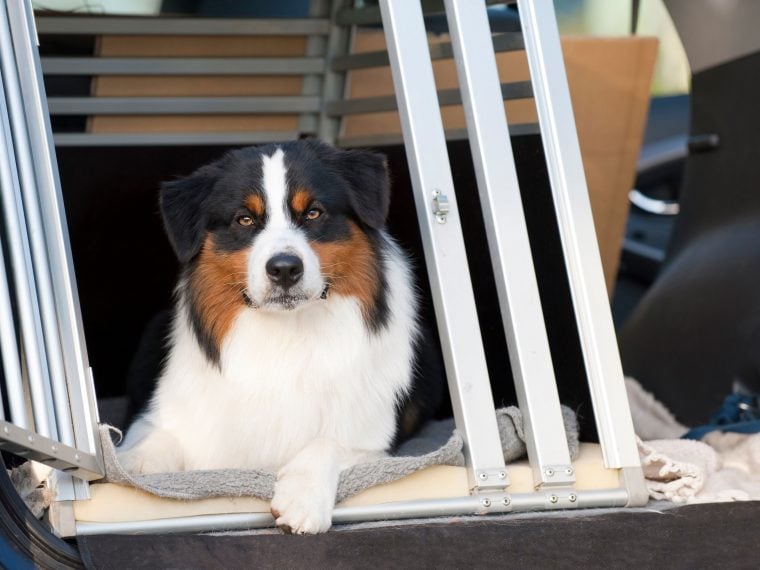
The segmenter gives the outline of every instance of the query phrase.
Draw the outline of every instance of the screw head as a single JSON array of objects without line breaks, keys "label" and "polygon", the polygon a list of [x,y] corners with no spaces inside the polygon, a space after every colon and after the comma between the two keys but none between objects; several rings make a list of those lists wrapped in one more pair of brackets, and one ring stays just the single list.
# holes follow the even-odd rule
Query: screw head
[{"label": "screw head", "polygon": [[509,506],[511,503],[511,498],[509,497],[504,497],[502,500],[502,504],[505,506]]},{"label": "screw head", "polygon": [[3,427],[3,431],[5,434],[9,434],[10,432],[8,425]]},{"label": "screw head", "polygon": [[82,458],[81,457],[79,453],[76,453],[74,456],[75,460],[78,461]]},{"label": "screw head", "polygon": [[487,498],[483,498],[485,499],[482,499],[481,504],[484,506],[482,507],[489,508],[491,505],[491,500]]},{"label": "screw head", "polygon": [[506,477],[506,473],[505,471],[501,471],[498,473],[498,477],[501,479],[505,479]]},{"label": "screw head", "polygon": [[545,475],[548,477],[553,477],[555,473],[553,469],[551,468],[547,468],[545,471]]},{"label": "screw head", "polygon": [[488,476],[487,475],[485,472],[480,472],[478,475],[478,477],[482,480],[486,480]]},{"label": "screw head", "polygon": [[58,446],[56,445],[52,445],[51,448],[52,452],[57,452],[58,450]]},{"label": "screw head", "polygon": [[557,503],[559,499],[558,496],[553,494],[553,495],[550,496],[550,502],[553,503]]},{"label": "screw head", "polygon": [[446,223],[446,217],[443,215],[440,214],[436,215],[436,220],[439,224],[443,224]]},{"label": "screw head", "polygon": [[569,497],[568,496],[570,502],[575,502],[577,499],[577,495],[573,493],[574,494],[570,494]]},{"label": "screw head", "polygon": [[570,476],[573,475],[574,471],[572,467],[569,467],[565,469],[565,471],[566,475]]},{"label": "screw head", "polygon": [[30,443],[33,443],[35,439],[33,435],[29,435],[27,438]]}]

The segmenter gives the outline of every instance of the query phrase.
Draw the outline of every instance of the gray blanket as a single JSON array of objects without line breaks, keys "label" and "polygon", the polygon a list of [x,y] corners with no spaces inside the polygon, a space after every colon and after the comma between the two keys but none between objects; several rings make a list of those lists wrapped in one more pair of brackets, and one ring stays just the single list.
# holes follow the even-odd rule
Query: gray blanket
[{"label": "gray blanket", "polygon": [[[136,487],[158,496],[179,499],[199,499],[228,496],[234,497],[251,496],[267,499],[272,499],[275,480],[274,473],[257,470],[241,469],[206,470],[140,475],[132,475],[126,472],[118,462],[116,451],[111,435],[116,429],[103,425],[100,433],[102,441],[107,481]],[[428,423],[418,436],[399,447],[394,454],[371,462],[356,465],[341,472],[336,501],[340,501],[372,486],[397,480],[411,473],[433,465],[449,465],[460,466],[464,464],[462,437],[454,428],[452,419]],[[512,462],[524,456],[526,452],[521,412],[515,406],[497,410],[497,419],[506,462]],[[575,458],[579,448],[577,419],[573,411],[563,406],[564,421],[571,456]]]}]

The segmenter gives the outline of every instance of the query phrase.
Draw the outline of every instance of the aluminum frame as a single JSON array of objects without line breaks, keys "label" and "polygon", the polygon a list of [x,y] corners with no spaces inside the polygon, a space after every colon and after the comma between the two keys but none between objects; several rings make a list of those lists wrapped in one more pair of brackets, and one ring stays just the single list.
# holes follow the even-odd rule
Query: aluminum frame
[{"label": "aluminum frame", "polygon": [[612,468],[641,468],[639,458],[602,268],[564,64],[554,8],[551,0],[518,0],[518,4],[548,171],[575,313],[600,441],[606,466]]},{"label": "aluminum frame", "polygon": [[[90,369],[88,365],[62,199],[39,60],[31,4],[26,1],[11,1],[0,5],[0,60],[3,82],[0,103],[4,152],[0,154],[0,171],[3,199],[10,207],[6,208],[6,218],[16,223],[6,224],[6,237],[10,242],[19,244],[8,249],[21,253],[21,260],[11,260],[14,277],[27,287],[15,289],[23,326],[23,311],[28,310],[39,325],[34,339],[36,352],[31,352],[24,344],[24,363],[42,367],[40,382],[54,395],[55,407],[47,396],[41,404],[34,390],[30,389],[35,426],[4,422],[0,431],[1,447],[75,474],[86,479],[100,478],[103,474],[101,451],[97,431],[97,412]],[[60,499],[88,498],[87,485],[62,474],[59,478]],[[40,429],[36,408],[42,406],[49,423],[46,430]],[[29,385],[33,388],[34,378],[29,373]]]},{"label": "aluminum frame", "polygon": [[[500,514],[541,510],[555,510],[604,507],[622,507],[627,505],[628,494],[624,488],[619,489],[541,492],[520,494],[490,493],[482,495],[453,498],[387,503],[373,505],[335,508],[332,519],[334,524],[343,524],[377,520],[396,520],[412,518]],[[87,522],[76,522],[76,532],[78,536],[102,534],[142,534],[189,533],[267,528],[274,526],[274,518],[268,513],[203,515],[179,518],[107,523]]]},{"label": "aluminum frame", "polygon": [[[465,455],[471,489],[504,488],[508,483],[484,353],[455,195],[421,7],[419,3],[406,0],[380,0],[380,6],[398,105],[420,229],[457,428],[465,438]],[[434,199],[442,196],[448,197],[449,210],[442,223],[432,206]]]},{"label": "aluminum frame", "polygon": [[535,487],[571,485],[575,480],[566,438],[564,424],[535,272],[502,95],[498,88],[499,80],[485,0],[445,0],[446,10],[453,47],[488,242],[519,406],[523,416],[527,450],[533,472]]}]

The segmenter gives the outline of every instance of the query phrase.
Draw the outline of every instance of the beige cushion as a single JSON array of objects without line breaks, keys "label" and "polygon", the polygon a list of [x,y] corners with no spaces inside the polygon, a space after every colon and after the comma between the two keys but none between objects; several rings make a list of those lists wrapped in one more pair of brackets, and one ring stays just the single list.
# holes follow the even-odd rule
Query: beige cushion
[{"label": "beige cushion", "polygon": [[[269,502],[251,497],[226,497],[189,501],[161,498],[134,488],[112,484],[91,484],[91,500],[75,501],[74,510],[76,520],[83,522],[115,522],[138,521],[220,514],[269,512]],[[468,495],[467,473],[463,467],[435,466],[412,474],[397,481],[370,488],[342,502],[339,506],[357,506],[424,499],[449,498]],[[604,468],[599,446],[595,444],[581,444],[579,456],[574,463],[577,481],[576,489],[606,489],[620,487],[618,471]],[[532,473],[527,461],[510,464],[508,471],[511,483],[508,489],[509,493],[527,493],[532,491]]]}]

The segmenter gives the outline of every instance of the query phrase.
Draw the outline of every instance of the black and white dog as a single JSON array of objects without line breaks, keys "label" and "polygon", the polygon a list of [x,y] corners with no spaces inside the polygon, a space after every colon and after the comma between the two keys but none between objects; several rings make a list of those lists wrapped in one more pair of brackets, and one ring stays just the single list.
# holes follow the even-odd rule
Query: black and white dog
[{"label": "black and white dog", "polygon": [[407,258],[384,230],[390,200],[389,177],[383,156],[365,151],[340,151],[313,139],[232,151],[185,178],[162,185],[161,209],[169,239],[183,267],[161,369],[147,382],[137,381],[145,389],[136,398],[145,402],[120,445],[120,461],[129,470],[140,473],[229,468],[257,468],[278,473],[272,507],[277,524],[298,533],[317,533],[329,529],[339,473],[345,468],[381,455],[431,416],[441,397],[439,358],[420,332],[413,276]]}]

